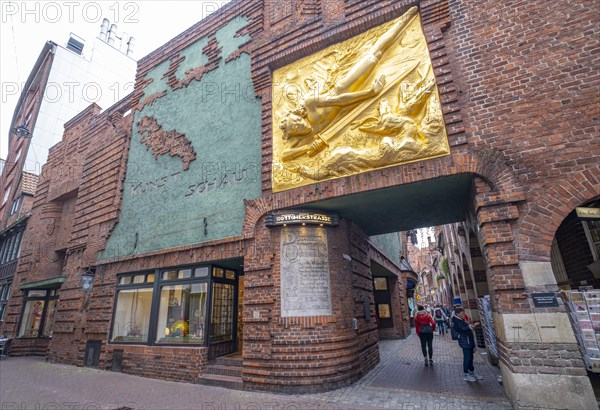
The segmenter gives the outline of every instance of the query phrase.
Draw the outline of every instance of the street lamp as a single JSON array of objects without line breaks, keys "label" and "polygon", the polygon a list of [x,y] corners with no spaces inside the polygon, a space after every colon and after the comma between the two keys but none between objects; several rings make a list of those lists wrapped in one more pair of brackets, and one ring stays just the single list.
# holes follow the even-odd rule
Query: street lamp
[{"label": "street lamp", "polygon": [[30,133],[30,131],[27,127],[26,124],[22,124],[11,130],[20,138],[25,138],[29,137]]},{"label": "street lamp", "polygon": [[81,276],[81,289],[84,291],[89,292],[91,289],[93,284],[93,280],[95,276],[95,269],[91,268],[88,268]]}]

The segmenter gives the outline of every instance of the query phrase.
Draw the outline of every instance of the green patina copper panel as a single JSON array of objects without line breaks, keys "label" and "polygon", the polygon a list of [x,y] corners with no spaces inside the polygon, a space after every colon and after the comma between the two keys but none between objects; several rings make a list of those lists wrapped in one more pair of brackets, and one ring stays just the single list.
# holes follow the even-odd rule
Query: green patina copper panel
[{"label": "green patina copper panel", "polygon": [[[236,32],[249,22],[243,18],[236,18],[212,36],[200,39],[182,51],[178,57],[184,57],[171,78],[162,78],[173,63],[163,61],[145,77],[155,80],[148,84],[140,101],[143,107],[135,115],[121,210],[119,220],[99,258],[110,259],[240,235],[245,212],[243,200],[260,197],[261,181],[261,103],[255,97],[250,72],[250,58],[247,53],[235,54],[239,47],[249,41],[249,36],[235,37]],[[156,99],[151,103],[146,102],[154,95]]]}]

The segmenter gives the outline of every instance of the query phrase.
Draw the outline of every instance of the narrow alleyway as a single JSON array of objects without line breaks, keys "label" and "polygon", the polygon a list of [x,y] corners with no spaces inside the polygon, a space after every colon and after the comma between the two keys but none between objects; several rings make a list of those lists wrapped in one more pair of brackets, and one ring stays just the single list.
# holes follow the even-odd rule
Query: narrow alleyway
[{"label": "narrow alleyway", "polygon": [[498,369],[490,366],[484,356],[476,353],[475,368],[485,379],[471,384],[462,379],[462,360],[461,351],[449,335],[434,337],[434,367],[424,367],[418,338],[414,334],[405,340],[385,340],[380,342],[381,361],[378,366],[360,381],[348,387],[324,393],[307,395],[285,395],[229,390],[213,387],[156,380],[93,369],[46,363],[43,358],[8,358],[0,361],[0,410],[109,409],[140,409],[265,410],[327,410],[350,409],[365,410],[378,408],[397,409],[452,409],[491,410],[511,408],[496,380]]},{"label": "narrow alleyway", "polygon": [[383,340],[379,343],[381,363],[365,377],[353,385],[346,388],[307,397],[318,397],[339,403],[355,403],[359,409],[361,405],[372,405],[380,408],[395,409],[508,409],[512,408],[504,395],[503,389],[496,378],[500,373],[499,368],[491,366],[483,353],[485,349],[477,349],[474,361],[476,372],[485,378],[480,382],[467,382],[463,380],[462,365],[462,351],[449,335],[441,336],[436,334],[434,338],[434,366],[424,367],[419,339],[414,332],[406,340]]}]

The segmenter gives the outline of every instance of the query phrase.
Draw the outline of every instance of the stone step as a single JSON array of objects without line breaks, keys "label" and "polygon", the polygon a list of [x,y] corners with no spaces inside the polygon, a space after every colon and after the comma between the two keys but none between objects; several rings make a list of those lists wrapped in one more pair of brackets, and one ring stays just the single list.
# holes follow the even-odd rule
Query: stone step
[{"label": "stone step", "polygon": [[236,366],[218,365],[214,364],[212,365],[208,365],[206,369],[206,374],[217,374],[231,376],[242,377],[242,366]]},{"label": "stone step", "polygon": [[47,356],[48,352],[48,347],[26,346],[18,346],[12,345],[8,352],[9,356],[17,357],[24,356]]},{"label": "stone step", "polygon": [[241,377],[216,374],[202,374],[198,380],[198,384],[207,385],[239,390],[243,389],[243,383]]},{"label": "stone step", "polygon": [[228,366],[241,367],[243,362],[242,358],[222,356],[223,357],[220,357],[216,358],[213,364],[218,365],[224,366]]}]

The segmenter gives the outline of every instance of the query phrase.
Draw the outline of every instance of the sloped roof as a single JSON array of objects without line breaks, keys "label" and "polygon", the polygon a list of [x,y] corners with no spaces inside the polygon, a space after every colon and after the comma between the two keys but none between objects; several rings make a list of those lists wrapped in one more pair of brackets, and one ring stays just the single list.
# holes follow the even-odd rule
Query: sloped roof
[{"label": "sloped roof", "polygon": [[36,175],[31,173],[25,172],[23,172],[22,181],[22,192],[31,194],[35,194],[37,187],[39,177]]}]

